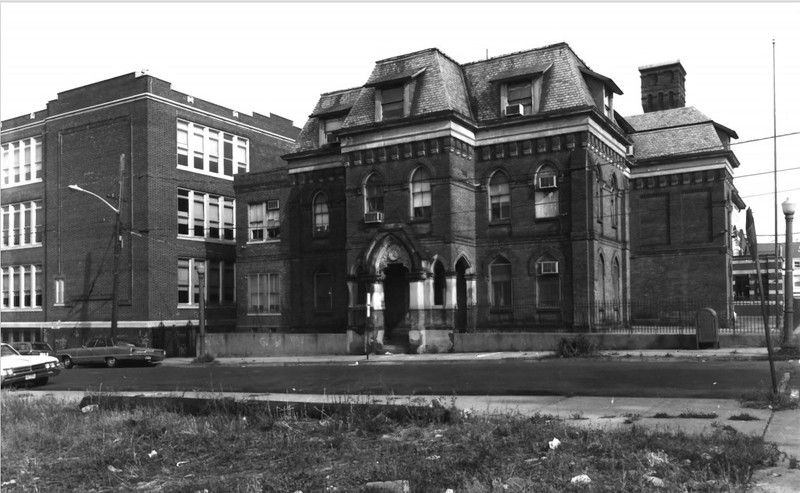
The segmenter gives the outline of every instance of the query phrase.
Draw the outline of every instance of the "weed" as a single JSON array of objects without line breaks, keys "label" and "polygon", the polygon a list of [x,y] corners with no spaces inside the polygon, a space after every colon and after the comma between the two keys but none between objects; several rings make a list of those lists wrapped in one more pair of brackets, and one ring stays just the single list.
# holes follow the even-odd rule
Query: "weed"
[{"label": "weed", "polygon": [[670,419],[675,417],[667,413],[660,412],[653,415],[653,418],[664,419]]},{"label": "weed", "polygon": [[213,355],[206,353],[203,354],[193,359],[192,362],[194,364],[204,364],[211,363],[215,361],[215,357]]},{"label": "weed", "polygon": [[679,414],[677,418],[692,419],[714,419],[718,417],[717,413],[709,412],[699,412],[691,410],[688,410]]},{"label": "weed", "polygon": [[729,420],[740,421],[756,421],[760,420],[759,418],[746,413],[744,413],[740,414],[734,415],[729,418]]},{"label": "weed", "polygon": [[590,356],[594,355],[598,352],[598,348],[596,344],[583,334],[581,334],[576,337],[571,339],[567,338],[561,338],[555,350],[555,356],[563,358],[582,357]]},{"label": "weed", "polygon": [[770,409],[774,411],[779,411],[798,408],[798,401],[791,399],[791,397],[782,393],[772,393],[771,389],[760,389],[762,390],[753,391],[743,394],[740,400],[741,407],[756,409]]}]

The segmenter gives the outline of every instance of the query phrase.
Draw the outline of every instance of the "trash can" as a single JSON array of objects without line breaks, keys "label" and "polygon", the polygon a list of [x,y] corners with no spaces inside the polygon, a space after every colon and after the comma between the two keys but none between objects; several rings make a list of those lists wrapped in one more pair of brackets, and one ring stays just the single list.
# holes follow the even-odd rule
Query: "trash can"
[{"label": "trash can", "polygon": [[718,317],[716,311],[711,308],[707,307],[698,311],[696,317],[696,343],[697,349],[705,348],[709,347],[714,348],[719,348],[719,343],[718,339],[719,327]]}]

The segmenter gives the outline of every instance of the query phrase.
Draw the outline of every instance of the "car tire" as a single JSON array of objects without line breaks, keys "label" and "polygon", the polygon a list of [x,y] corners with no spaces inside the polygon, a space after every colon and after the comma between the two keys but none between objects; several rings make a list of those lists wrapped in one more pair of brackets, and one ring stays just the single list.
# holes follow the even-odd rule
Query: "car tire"
[{"label": "car tire", "polygon": [[72,360],[69,356],[63,356],[62,359],[62,363],[65,369],[69,369],[73,368],[74,364]]},{"label": "car tire", "polygon": [[112,357],[109,357],[105,359],[106,366],[110,368],[114,368],[117,364],[117,362],[116,358]]}]

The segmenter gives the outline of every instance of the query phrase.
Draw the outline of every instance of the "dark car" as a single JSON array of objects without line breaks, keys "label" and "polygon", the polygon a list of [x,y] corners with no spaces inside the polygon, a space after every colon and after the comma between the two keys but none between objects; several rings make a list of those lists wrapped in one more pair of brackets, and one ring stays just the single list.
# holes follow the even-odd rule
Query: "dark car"
[{"label": "dark car", "polygon": [[42,355],[20,355],[10,344],[2,343],[0,350],[0,386],[20,384],[43,385],[47,383],[50,377],[59,375],[61,367],[59,362],[54,356]]},{"label": "dark car", "polygon": [[164,360],[165,350],[146,347],[141,347],[127,341],[103,337],[90,340],[82,347],[68,348],[57,351],[56,356],[68,370],[77,364],[81,365],[104,364],[109,367],[114,367],[121,363],[155,364]]},{"label": "dark car", "polygon": [[15,342],[10,345],[22,355],[42,355],[55,356],[55,352],[49,344],[45,342]]}]

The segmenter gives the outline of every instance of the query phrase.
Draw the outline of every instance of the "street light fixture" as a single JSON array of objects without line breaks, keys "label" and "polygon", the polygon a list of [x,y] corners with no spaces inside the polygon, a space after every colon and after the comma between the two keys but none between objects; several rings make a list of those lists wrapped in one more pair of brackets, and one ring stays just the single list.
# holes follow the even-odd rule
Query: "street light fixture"
[{"label": "street light fixture", "polygon": [[97,198],[107,206],[114,212],[116,217],[115,224],[115,237],[114,260],[112,279],[112,304],[110,334],[111,338],[115,337],[118,324],[118,301],[119,269],[121,246],[122,241],[121,232],[122,228],[121,219],[121,209],[124,178],[125,158],[125,154],[121,154],[119,162],[119,190],[117,207],[115,207],[106,200],[100,196],[75,184],[68,185],[68,189],[88,194]]},{"label": "street light fixture", "polygon": [[782,204],[782,210],[785,216],[786,223],[785,254],[785,265],[784,270],[785,274],[784,285],[784,324],[782,348],[787,349],[794,348],[795,344],[793,338],[793,274],[792,241],[792,227],[793,217],[796,210],[796,204],[788,198]]}]

